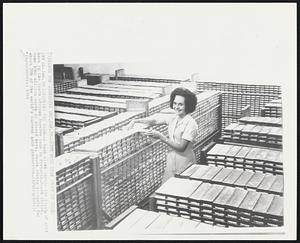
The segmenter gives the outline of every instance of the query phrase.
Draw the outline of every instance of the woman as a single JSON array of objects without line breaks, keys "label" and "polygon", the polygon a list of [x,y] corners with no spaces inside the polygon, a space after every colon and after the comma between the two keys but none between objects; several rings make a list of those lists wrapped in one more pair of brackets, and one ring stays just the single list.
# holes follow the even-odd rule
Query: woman
[{"label": "woman", "polygon": [[168,124],[168,138],[157,131],[151,130],[146,131],[145,134],[159,139],[170,147],[170,150],[167,156],[167,164],[163,178],[163,183],[177,172],[181,171],[191,163],[195,163],[196,161],[195,155],[193,151],[193,143],[196,137],[198,127],[196,121],[188,114],[194,112],[197,102],[197,96],[189,90],[184,88],[175,88],[170,96],[170,107],[175,110],[175,114],[170,115],[167,119],[163,118],[144,118],[132,120],[128,126],[130,128],[136,123],[142,123],[150,125],[164,124]]}]

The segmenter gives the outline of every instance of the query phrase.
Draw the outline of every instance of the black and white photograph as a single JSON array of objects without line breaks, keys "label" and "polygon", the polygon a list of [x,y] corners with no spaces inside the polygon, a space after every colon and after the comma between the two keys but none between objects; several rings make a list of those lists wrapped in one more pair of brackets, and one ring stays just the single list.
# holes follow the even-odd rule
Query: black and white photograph
[{"label": "black and white photograph", "polygon": [[297,160],[296,89],[296,4],[292,3],[222,3],[101,3],[55,3],[41,4],[4,4],[4,82],[4,232],[7,239],[183,239],[197,240],[240,239],[296,239]]},{"label": "black and white photograph", "polygon": [[76,65],[54,64],[56,155],[55,163],[58,167],[56,173],[58,230],[102,229],[151,230],[168,230],[175,233],[184,229],[199,231],[211,227],[262,227],[283,226],[284,222],[283,212],[284,180],[282,152],[282,118],[281,87],[277,85],[262,85],[213,82],[196,80],[196,75],[187,80],[165,79],[151,78],[126,75],[124,69],[117,69],[114,74],[101,74],[101,65]]}]

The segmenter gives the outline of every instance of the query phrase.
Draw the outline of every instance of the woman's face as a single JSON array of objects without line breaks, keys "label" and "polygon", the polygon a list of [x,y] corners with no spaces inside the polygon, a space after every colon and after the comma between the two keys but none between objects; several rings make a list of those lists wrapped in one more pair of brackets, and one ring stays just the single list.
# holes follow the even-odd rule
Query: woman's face
[{"label": "woman's face", "polygon": [[176,114],[182,117],[186,115],[185,108],[185,98],[182,96],[176,95],[173,102],[173,109],[175,110]]}]

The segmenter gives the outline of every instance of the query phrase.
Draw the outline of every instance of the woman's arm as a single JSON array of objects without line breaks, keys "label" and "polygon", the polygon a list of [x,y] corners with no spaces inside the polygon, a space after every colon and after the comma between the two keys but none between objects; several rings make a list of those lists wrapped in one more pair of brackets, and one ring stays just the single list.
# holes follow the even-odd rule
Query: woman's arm
[{"label": "woman's arm", "polygon": [[146,118],[142,118],[131,120],[135,123],[140,123],[149,125],[153,126],[151,125],[155,125],[157,124],[157,120],[153,118],[148,117]]},{"label": "woman's arm", "polygon": [[190,142],[191,141],[185,140],[187,139],[182,139],[180,143],[176,143],[172,141],[160,133],[161,132],[156,131],[150,130],[144,133],[146,134],[146,135],[158,138],[163,142],[165,143],[175,150],[179,152],[183,152],[185,151],[187,147]]},{"label": "woman's arm", "polygon": [[131,120],[129,124],[127,125],[128,129],[131,129],[134,125],[135,123],[139,123],[146,124],[151,126],[155,125],[164,124],[165,122],[159,119],[157,119],[154,117],[148,117],[144,118],[140,118]]}]

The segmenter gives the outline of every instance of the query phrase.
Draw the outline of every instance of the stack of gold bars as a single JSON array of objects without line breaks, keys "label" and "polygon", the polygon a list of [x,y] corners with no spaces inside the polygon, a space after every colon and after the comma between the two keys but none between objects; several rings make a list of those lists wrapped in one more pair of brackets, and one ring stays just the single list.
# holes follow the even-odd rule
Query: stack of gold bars
[{"label": "stack of gold bars", "polygon": [[277,195],[245,189],[238,187],[224,185],[183,178],[178,178],[172,177],[155,192],[155,209],[160,212],[165,212],[170,215],[174,215],[214,225],[221,225],[227,227],[247,227],[262,226],[266,227],[283,225],[283,198]]},{"label": "stack of gold bars", "polygon": [[242,146],[237,145],[221,144],[217,144],[208,152],[206,157],[207,163],[212,164],[218,166],[218,165],[226,167],[237,168],[245,170],[258,171],[262,172],[266,172],[274,174],[283,174],[283,165],[282,152],[278,150],[265,148]]}]

